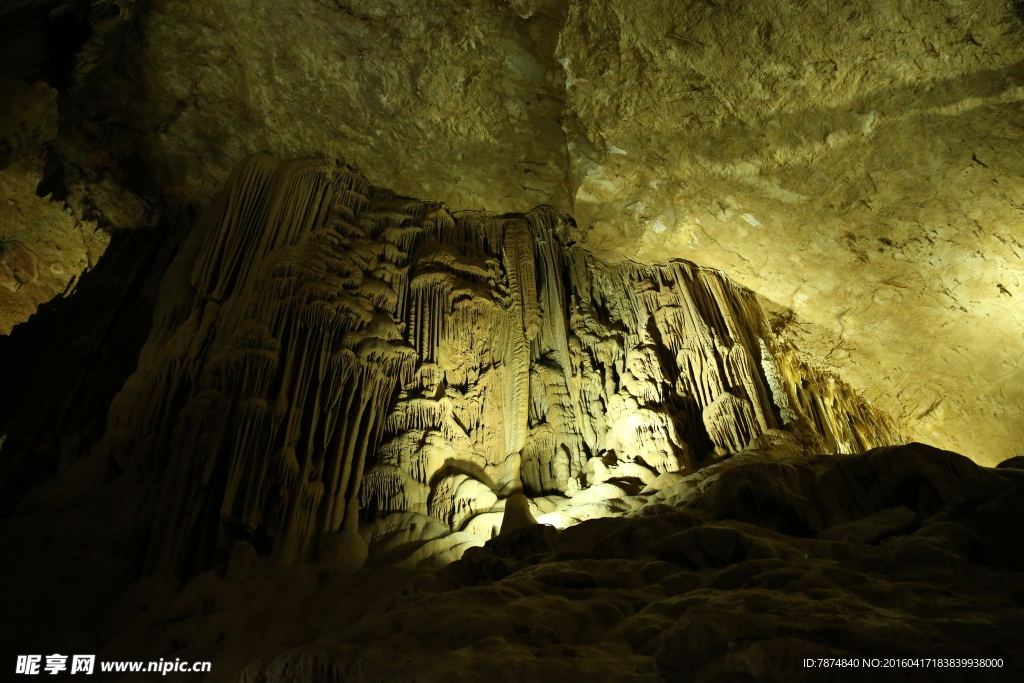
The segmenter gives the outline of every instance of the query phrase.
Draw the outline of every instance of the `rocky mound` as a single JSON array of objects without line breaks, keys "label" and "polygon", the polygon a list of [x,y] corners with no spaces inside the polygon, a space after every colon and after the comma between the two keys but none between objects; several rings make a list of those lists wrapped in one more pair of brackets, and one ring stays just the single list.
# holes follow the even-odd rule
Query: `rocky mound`
[{"label": "rocky mound", "polygon": [[[154,657],[215,660],[211,680],[277,683],[476,681],[601,681],[614,682],[864,680],[921,681],[1017,681],[1024,675],[1024,552],[1018,540],[1024,527],[1024,472],[1012,467],[987,470],[954,453],[915,444],[875,449],[865,454],[779,460],[755,454],[739,455],[661,490],[645,494],[649,502],[625,517],[593,519],[561,531],[538,523],[499,536],[440,570],[377,567],[352,573],[302,563],[274,572],[238,548],[225,578],[204,572],[178,594],[172,579],[153,577],[133,586],[112,618],[118,630],[103,656],[111,658],[146,647]],[[1000,667],[937,668],[934,658],[995,659]],[[855,659],[859,666],[823,669],[805,667],[804,659]],[[886,659],[909,660],[885,669]]]}]

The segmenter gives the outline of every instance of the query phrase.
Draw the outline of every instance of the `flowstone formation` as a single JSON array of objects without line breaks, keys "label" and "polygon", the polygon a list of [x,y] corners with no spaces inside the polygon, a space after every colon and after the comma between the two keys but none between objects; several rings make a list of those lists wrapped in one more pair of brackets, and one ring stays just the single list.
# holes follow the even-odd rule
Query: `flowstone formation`
[{"label": "flowstone formation", "polygon": [[885,417],[865,404],[837,378],[817,372],[776,341],[755,295],[714,272],[680,260],[657,266],[604,260],[577,242],[574,223],[547,206],[522,214],[451,213],[443,204],[404,198],[372,186],[356,171],[331,159],[282,162],[258,154],[242,163],[205,213],[163,280],[149,340],[140,355],[139,368],[112,404],[102,450],[125,471],[163,477],[144,571],[189,574],[225,561],[240,539],[279,564],[311,559],[356,566],[364,560],[440,566],[501,532],[537,520],[562,528],[586,519],[624,514],[697,467],[738,452],[784,443],[821,452],[852,453],[899,441]]}]

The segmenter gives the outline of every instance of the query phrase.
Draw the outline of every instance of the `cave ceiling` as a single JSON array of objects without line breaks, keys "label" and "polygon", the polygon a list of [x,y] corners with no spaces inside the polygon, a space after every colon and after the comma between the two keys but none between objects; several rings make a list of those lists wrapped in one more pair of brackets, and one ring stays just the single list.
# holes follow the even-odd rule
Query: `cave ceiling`
[{"label": "cave ceiling", "polygon": [[[1020,452],[1024,346],[1020,300],[1024,293],[1024,153],[1024,27],[1015,5],[1004,2],[771,2],[764,0],[428,1],[173,2],[154,0],[143,10],[127,0],[93,21],[93,37],[79,52],[59,134],[50,130],[5,134],[8,147],[29,149],[2,172],[8,213],[23,204],[40,216],[7,220],[4,252],[13,285],[2,290],[5,331],[95,259],[94,228],[138,224],[148,204],[206,204],[248,154],[265,151],[280,159],[335,156],[359,168],[371,184],[444,203],[453,211],[526,212],[542,204],[574,216],[588,248],[650,264],[678,257],[718,270],[762,296],[780,332],[813,361],[838,373],[871,403],[894,417],[906,435],[992,464]],[[43,161],[23,155],[48,138],[48,150],[74,171],[56,212],[27,188],[45,176]],[[90,80],[91,69],[103,60],[118,20],[133,27],[117,66]],[[70,265],[31,245],[66,232]],[[32,106],[50,107],[51,92],[39,90]],[[26,81],[45,77],[22,68]]]}]

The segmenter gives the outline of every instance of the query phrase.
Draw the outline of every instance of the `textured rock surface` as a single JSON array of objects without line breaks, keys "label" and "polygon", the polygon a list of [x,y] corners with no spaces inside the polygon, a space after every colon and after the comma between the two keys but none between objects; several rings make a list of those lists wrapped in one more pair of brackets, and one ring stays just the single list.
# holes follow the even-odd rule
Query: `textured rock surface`
[{"label": "textured rock surface", "polygon": [[1024,238],[1019,227],[1024,188],[1021,147],[1022,25],[1014,2],[821,2],[618,0],[583,2],[303,2],[254,9],[231,3],[154,3],[143,24],[146,43],[97,109],[99,118],[136,137],[135,148],[170,195],[205,202],[243,156],[262,149],[284,157],[331,154],[363,166],[373,182],[412,196],[431,196],[456,209],[526,211],[543,202],[573,212],[591,243],[648,263],[676,256],[717,268],[795,314],[797,346],[832,366],[919,439],[955,448],[988,465],[1015,454],[1021,440],[1022,337],[1019,307]]},{"label": "textured rock surface", "polygon": [[[322,565],[296,565],[279,571],[239,550],[225,579],[205,572],[183,587],[170,577],[156,576],[131,586],[111,610],[107,628],[113,635],[102,657],[213,659],[213,672],[203,680],[256,682],[516,680],[659,682],[730,680],[795,681],[1015,681],[1024,675],[1024,656],[1017,636],[1024,627],[1024,557],[1009,548],[1024,523],[1019,506],[1020,470],[986,470],[955,454],[914,444],[857,455],[778,460],[766,455],[737,456],[676,489],[675,496],[689,491],[688,502],[676,506],[652,499],[627,518],[593,520],[560,532],[539,524],[491,541],[438,572],[394,568],[345,572]],[[990,657],[1004,660],[997,669],[807,670],[803,657]]]},{"label": "textured rock surface", "polygon": [[455,2],[372,0],[342,2],[308,0],[297,4],[252,6],[236,2],[201,3],[151,2],[144,22],[145,46],[132,58],[136,74],[129,85],[115,81],[115,117],[144,136],[144,152],[158,183],[172,195],[204,203],[225,180],[231,169],[251,152],[266,151],[285,158],[330,154],[364,167],[374,182],[410,196],[431,196],[459,209],[526,210],[542,203],[569,208],[564,135],[558,121],[565,97],[563,73],[554,58],[560,17],[559,2]]},{"label": "textured rock surface", "polygon": [[858,390],[896,416],[921,440],[946,445],[990,465],[1019,452],[1023,344],[1019,300],[1024,277],[1022,114],[1024,41],[1013,5],[997,0],[978,3],[860,2],[688,2],[611,0],[574,4],[558,49],[571,78],[569,105],[582,136],[575,164],[584,177],[575,193],[575,214],[582,225],[595,226],[590,240],[640,259],[657,259],[668,253],[718,268],[817,327],[800,346],[838,366]]},{"label": "textured rock surface", "polygon": [[43,176],[44,163],[39,154],[31,153],[20,154],[14,162],[0,172],[0,334],[8,334],[13,326],[28,319],[39,305],[68,290],[84,270],[92,266],[109,243],[109,234],[98,230],[95,222],[84,218],[62,204],[37,195],[36,189]]},{"label": "textured rock surface", "polygon": [[539,498],[521,512],[562,527],[632,509],[626,499],[662,476],[689,470],[720,457],[785,441],[813,451],[853,453],[900,440],[885,416],[867,405],[840,380],[803,364],[777,342],[754,295],[719,275],[681,261],[659,266],[601,260],[575,242],[572,221],[545,208],[523,215],[451,214],[443,205],[403,198],[369,185],[361,175],[331,159],[279,163],[265,154],[245,160],[207,210],[163,280],[150,339],[140,353],[139,368],[112,403],[106,436],[93,456],[128,472],[159,475],[162,486],[144,571],[194,572],[216,565],[238,538],[255,543],[280,564],[322,557],[356,565],[366,556],[413,565],[446,563],[501,530],[514,493]]},{"label": "textured rock surface", "polygon": [[[913,435],[991,464],[1021,452],[1021,246],[1024,14],[1018,1],[922,3],[617,0],[301,1],[284,6],[208,3],[0,1],[0,72],[28,80],[0,84],[0,201],[0,332],[76,281],[107,243],[105,230],[156,221],[149,201],[205,203],[251,151],[323,160],[279,164],[266,155],[247,158],[155,289],[178,244],[173,230],[123,242],[104,296],[66,301],[88,325],[50,316],[36,366],[4,377],[0,421],[0,586],[0,651],[100,652],[107,659],[215,659],[214,679],[255,683],[477,679],[651,681],[820,680],[799,665],[803,656],[975,656],[1003,658],[999,671],[893,671],[892,680],[1020,680],[1024,607],[1020,455],[989,471],[956,454],[916,445],[848,454],[899,439],[880,405]],[[140,41],[112,74],[108,68],[143,5]],[[153,333],[103,425],[100,415],[133,364],[155,306]],[[365,166],[370,180],[324,154]],[[373,185],[448,203],[409,200]]]}]

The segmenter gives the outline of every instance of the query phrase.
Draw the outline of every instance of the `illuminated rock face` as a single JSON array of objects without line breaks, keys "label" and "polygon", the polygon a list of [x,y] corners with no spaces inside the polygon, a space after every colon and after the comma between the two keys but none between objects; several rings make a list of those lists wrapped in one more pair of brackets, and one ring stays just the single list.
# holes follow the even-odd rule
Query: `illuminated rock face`
[{"label": "illuminated rock face", "polygon": [[886,418],[859,400],[840,380],[809,368],[775,340],[756,297],[715,272],[678,260],[659,266],[603,260],[577,242],[574,222],[546,206],[524,215],[453,214],[442,204],[403,198],[369,185],[361,175],[331,159],[282,163],[260,154],[245,161],[210,206],[163,281],[150,339],[140,355],[139,369],[112,404],[104,448],[126,471],[162,473],[163,481],[146,569],[189,572],[209,565],[242,538],[282,563],[315,558],[356,565],[367,555],[384,558],[405,541],[420,544],[410,562],[444,564],[491,537],[510,516],[527,524],[533,516],[558,526],[629,511],[637,492],[665,488],[666,478],[727,454],[786,441],[815,450],[848,453],[898,441]]},{"label": "illuminated rock face", "polygon": [[[37,187],[43,176],[44,162],[40,154],[30,152],[18,155],[14,162],[0,170],[0,335],[9,334],[14,325],[25,322],[36,310],[37,306],[73,289],[83,272],[94,266],[109,242],[109,234],[97,228],[97,223],[59,203],[37,195]],[[0,135],[0,151],[4,142]],[[0,102],[6,93],[0,92]]]}]

